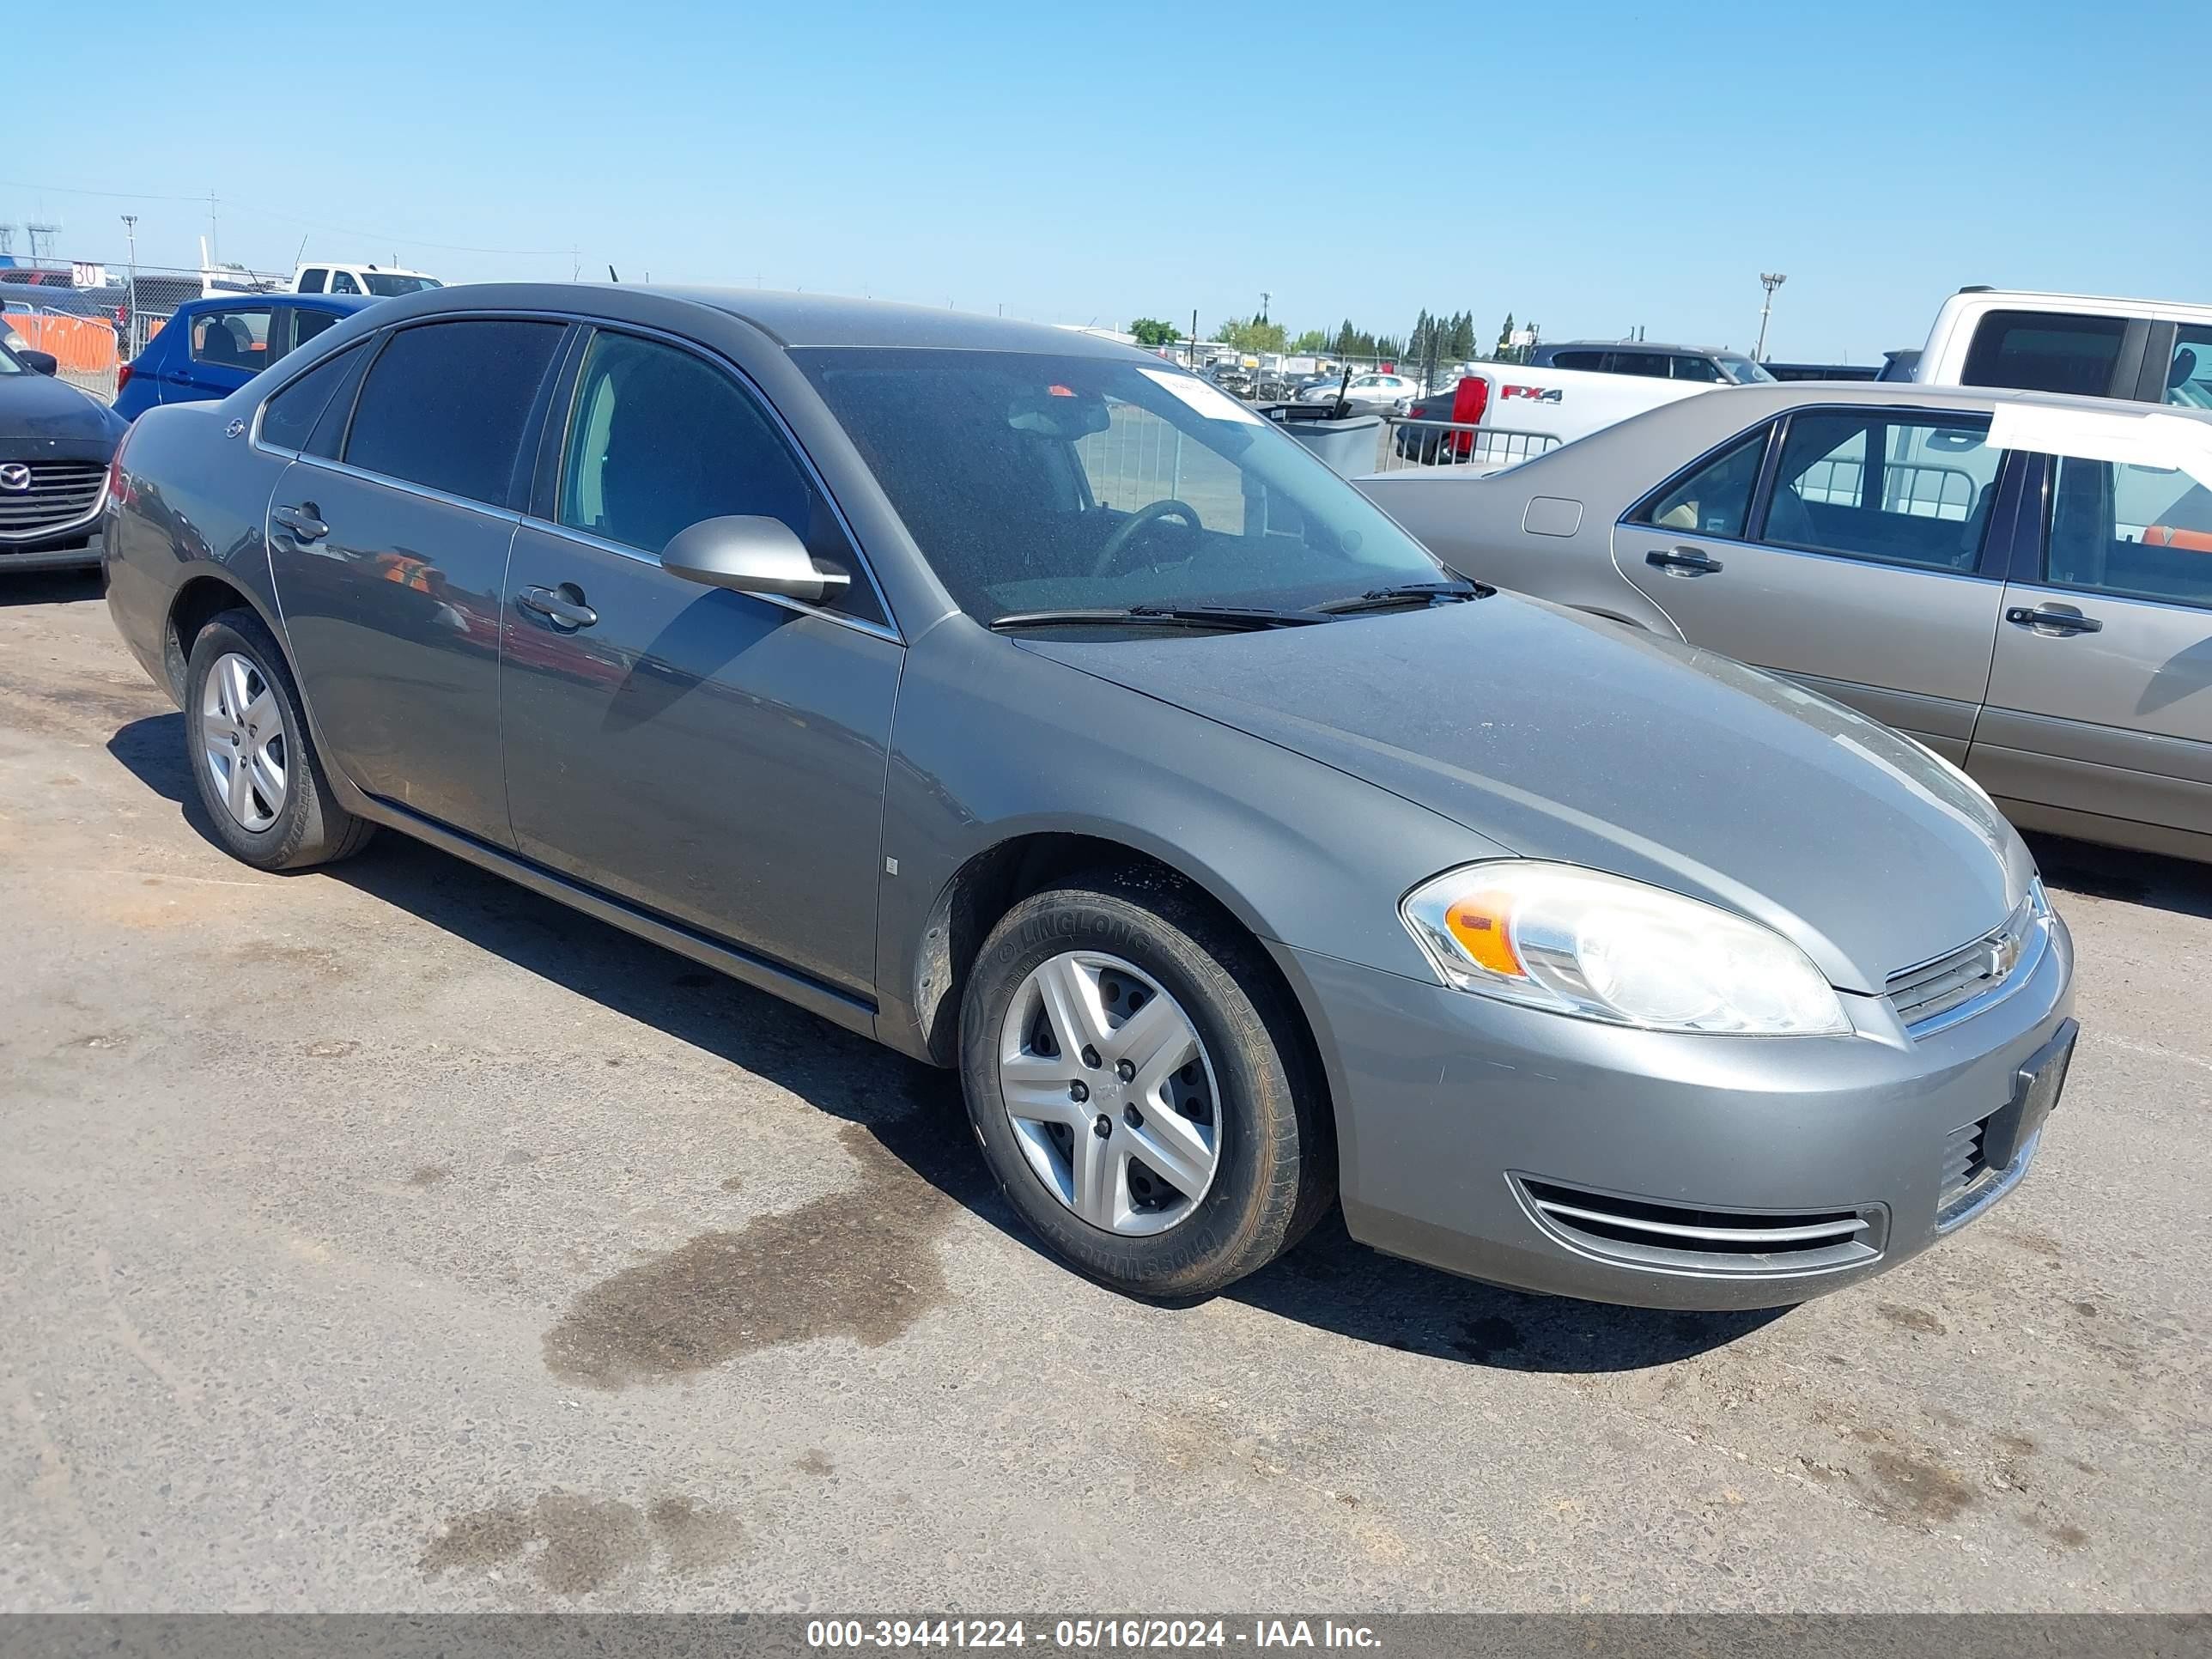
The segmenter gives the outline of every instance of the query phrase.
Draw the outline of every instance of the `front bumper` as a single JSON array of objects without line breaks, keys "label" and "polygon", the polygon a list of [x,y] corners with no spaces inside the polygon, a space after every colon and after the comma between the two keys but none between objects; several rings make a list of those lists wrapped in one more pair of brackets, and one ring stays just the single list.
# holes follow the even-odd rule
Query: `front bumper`
[{"label": "front bumper", "polygon": [[0,541],[0,578],[10,573],[99,567],[103,562],[103,544],[100,522],[97,519],[91,525],[71,531],[23,542]]},{"label": "front bumper", "polygon": [[[1844,1038],[1753,1038],[1677,1036],[1631,1030],[1528,1009],[1282,946],[1276,954],[1313,1016],[1337,1107],[1344,1210],[1352,1236],[1376,1248],[1490,1282],[1605,1302],[1681,1309],[1745,1309],[1795,1304],[1892,1267],[1983,1212],[2026,1173],[2039,1137],[2021,1135],[2016,1152],[2000,1135],[2023,1066],[2050,1050],[2070,1014],[2073,951],[2065,926],[2053,916],[2049,946],[2015,988],[1969,1019],[1914,1042],[1881,1000],[1844,996],[1859,1034]],[[1960,1183],[1990,1120],[2008,1162]]]}]

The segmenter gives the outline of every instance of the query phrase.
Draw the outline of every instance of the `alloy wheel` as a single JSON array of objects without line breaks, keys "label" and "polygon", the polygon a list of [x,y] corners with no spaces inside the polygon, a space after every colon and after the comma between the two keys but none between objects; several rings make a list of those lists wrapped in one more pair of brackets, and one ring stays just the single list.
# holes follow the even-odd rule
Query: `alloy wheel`
[{"label": "alloy wheel", "polygon": [[1045,1188],[1080,1219],[1124,1237],[1158,1234],[1188,1218],[1212,1185],[1220,1155],[1220,1112],[1212,1068],[1196,1027],[1181,1006],[1152,979],[1121,958],[1098,952],[1070,951],[1040,963],[1018,985],[1000,1027],[998,1075],[1006,1110],[1024,1157]]},{"label": "alloy wheel", "polygon": [[278,699],[259,667],[249,657],[228,652],[216,660],[205,679],[199,720],[204,759],[218,797],[239,825],[253,833],[267,830],[283,811],[288,793],[289,746]]}]

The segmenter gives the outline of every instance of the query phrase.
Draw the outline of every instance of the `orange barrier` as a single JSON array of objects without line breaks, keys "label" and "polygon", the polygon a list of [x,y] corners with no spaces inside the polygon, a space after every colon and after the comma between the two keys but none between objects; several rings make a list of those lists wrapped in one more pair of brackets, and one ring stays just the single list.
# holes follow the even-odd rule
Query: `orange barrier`
[{"label": "orange barrier", "polygon": [[118,364],[116,331],[112,325],[97,319],[14,310],[0,301],[0,312],[32,349],[52,354],[63,370],[91,375],[112,375]]}]

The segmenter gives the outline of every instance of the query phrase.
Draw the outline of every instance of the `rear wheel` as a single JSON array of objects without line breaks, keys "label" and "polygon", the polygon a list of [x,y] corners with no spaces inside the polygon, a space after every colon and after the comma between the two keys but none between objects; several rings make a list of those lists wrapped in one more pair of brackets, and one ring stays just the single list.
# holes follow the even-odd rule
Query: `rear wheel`
[{"label": "rear wheel", "polygon": [[1334,1150],[1320,1090],[1292,1012],[1249,939],[1186,892],[1110,875],[1034,896],[1007,914],[985,943],[963,1000],[963,1076],[971,1124],[1007,1199],[1055,1253],[1091,1276],[1134,1295],[1184,1296],[1212,1292],[1262,1266],[1303,1236],[1334,1198]]},{"label": "rear wheel", "polygon": [[301,869],[349,856],[367,842],[374,827],[337,805],[312,744],[295,684],[280,648],[257,615],[243,608],[221,613],[195,637],[188,661],[185,702],[187,759],[218,840],[236,859],[266,870]]}]

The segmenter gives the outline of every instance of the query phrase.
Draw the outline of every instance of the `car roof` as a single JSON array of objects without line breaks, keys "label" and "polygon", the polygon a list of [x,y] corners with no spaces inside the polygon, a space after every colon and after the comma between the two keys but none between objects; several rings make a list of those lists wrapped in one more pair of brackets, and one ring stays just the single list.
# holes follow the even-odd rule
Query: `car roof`
[{"label": "car roof", "polygon": [[995,350],[1142,361],[1158,369],[1170,367],[1150,350],[1067,329],[931,307],[827,295],[731,288],[572,283],[505,283],[455,285],[381,301],[395,320],[421,319],[449,310],[512,308],[556,312],[587,311],[615,295],[654,298],[711,309],[746,323],[785,349],[857,347]]},{"label": "car roof", "polygon": [[2145,418],[2157,414],[2212,422],[2212,412],[2181,405],[2147,403],[2084,395],[1992,387],[1936,386],[1905,381],[1804,381],[1721,387],[1662,408],[1682,408],[1716,397],[1735,400],[1723,407],[1751,411],[1754,400],[1760,400],[1775,412],[1803,404],[1916,405],[1986,410],[2009,404],[2030,404],[2123,417]]},{"label": "car roof", "polygon": [[1543,343],[1543,349],[1620,349],[1747,360],[1747,354],[1725,348],[1650,342],[1641,340],[1608,340],[1578,339]]},{"label": "car roof", "polygon": [[379,302],[380,296],[321,294],[301,294],[281,290],[264,294],[208,295],[187,301],[178,307],[179,313],[228,307],[251,308],[272,303],[347,314]]}]

